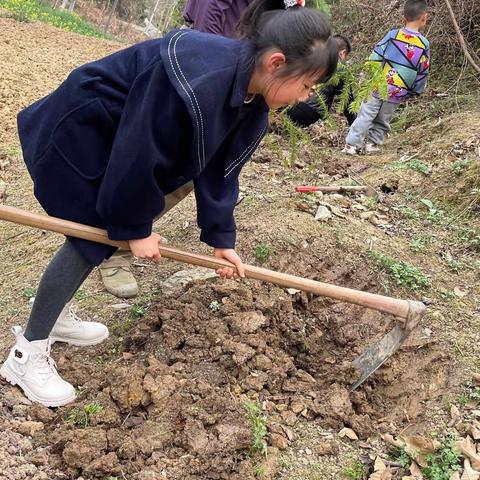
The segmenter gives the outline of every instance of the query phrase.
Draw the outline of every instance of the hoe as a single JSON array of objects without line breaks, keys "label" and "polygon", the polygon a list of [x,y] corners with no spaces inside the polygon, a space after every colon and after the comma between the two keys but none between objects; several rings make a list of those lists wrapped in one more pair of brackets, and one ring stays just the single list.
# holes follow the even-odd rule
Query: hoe
[{"label": "hoe", "polygon": [[[412,331],[419,323],[426,310],[425,304],[417,301],[398,299],[334,285],[245,264],[245,274],[247,278],[273,283],[282,287],[293,288],[337,300],[373,309],[385,313],[394,315],[398,321],[397,325],[376,343],[353,360],[353,365],[360,373],[358,380],[349,387],[351,392],[360,385],[388,359],[397,351]],[[129,250],[128,242],[110,240],[104,230],[53,217],[49,217],[35,214],[12,207],[0,205],[0,219],[11,222],[60,233],[68,236],[80,238],[118,247],[125,250]],[[198,266],[214,269],[222,268],[226,266],[234,268],[230,263],[224,260],[205,255],[191,253],[174,248],[161,246],[160,251],[163,257]]]}]

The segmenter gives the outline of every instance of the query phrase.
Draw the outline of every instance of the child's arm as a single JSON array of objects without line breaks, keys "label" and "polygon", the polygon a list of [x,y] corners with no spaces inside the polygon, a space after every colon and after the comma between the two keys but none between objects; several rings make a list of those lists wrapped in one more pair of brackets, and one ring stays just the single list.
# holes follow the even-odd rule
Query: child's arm
[{"label": "child's arm", "polygon": [[425,91],[426,86],[427,78],[429,74],[430,64],[430,50],[431,49],[427,48],[424,53],[420,60],[417,71],[418,71],[415,81],[412,87],[413,94],[420,95]]},{"label": "child's arm", "polygon": [[231,8],[232,0],[219,0],[216,2],[211,2],[207,12],[205,24],[201,31],[203,31],[215,34],[224,35],[226,16],[226,11]]},{"label": "child's arm", "polygon": [[388,32],[386,36],[376,44],[372,53],[369,58],[370,61],[383,62],[386,48],[392,37],[396,35],[397,30],[393,30]]}]

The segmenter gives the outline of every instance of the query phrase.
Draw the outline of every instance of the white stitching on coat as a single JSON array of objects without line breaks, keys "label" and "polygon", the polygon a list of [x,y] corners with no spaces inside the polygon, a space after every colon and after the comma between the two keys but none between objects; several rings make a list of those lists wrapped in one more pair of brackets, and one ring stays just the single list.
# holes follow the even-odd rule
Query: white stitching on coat
[{"label": "white stitching on coat", "polygon": [[205,155],[204,132],[204,125],[202,113],[199,104],[198,100],[193,89],[189,83],[185,75],[180,66],[176,52],[176,45],[178,41],[183,35],[187,34],[187,32],[179,32],[179,35],[175,42],[174,48],[174,54],[176,63],[181,74],[186,84],[190,90],[193,96],[195,103],[197,107],[200,120],[200,127],[199,140],[201,145],[202,151],[201,164],[201,168],[205,166],[206,160]]},{"label": "white stitching on coat", "polygon": [[[192,88],[188,83],[178,63],[178,59],[176,53],[176,41],[174,47],[174,52],[176,63],[181,74],[194,96],[196,105],[200,113],[200,120],[191,96],[180,79],[174,65],[171,54],[171,45],[174,40],[177,40],[188,32],[178,32],[172,36],[169,42],[168,49],[168,54],[171,66],[176,78],[189,99],[194,113],[195,113],[195,120],[198,133],[197,146],[197,150],[199,165],[199,170],[202,171],[205,158],[203,134],[203,121],[198,103]],[[203,160],[202,162],[201,148],[203,152]]]},{"label": "white stitching on coat", "polygon": [[255,150],[257,146],[260,142],[267,129],[267,125],[261,133],[253,143],[248,146],[246,150],[226,168],[226,172],[223,178],[226,178],[239,164]]}]

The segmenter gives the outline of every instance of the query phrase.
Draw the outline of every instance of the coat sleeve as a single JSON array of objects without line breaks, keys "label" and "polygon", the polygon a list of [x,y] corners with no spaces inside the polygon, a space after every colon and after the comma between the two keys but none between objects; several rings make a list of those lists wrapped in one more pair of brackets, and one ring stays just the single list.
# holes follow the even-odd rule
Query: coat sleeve
[{"label": "coat sleeve", "polygon": [[233,213],[238,199],[239,189],[238,177],[240,169],[230,176],[224,177],[225,166],[222,155],[216,155],[207,165],[200,175],[194,182],[197,211],[197,219],[198,225],[201,230],[200,240],[215,248],[234,248],[236,240],[236,227]]},{"label": "coat sleeve", "polygon": [[[158,129],[162,127],[158,112],[163,112],[161,102],[167,103],[159,91],[159,86],[166,84],[163,69],[158,64],[151,67],[137,77],[130,90],[123,110],[105,174],[100,187],[96,205],[97,213],[105,222],[109,237],[114,240],[127,240],[145,238],[151,234],[153,219],[164,209],[164,195],[158,184],[161,153],[161,147],[158,143]],[[168,103],[164,108],[169,108]]]}]

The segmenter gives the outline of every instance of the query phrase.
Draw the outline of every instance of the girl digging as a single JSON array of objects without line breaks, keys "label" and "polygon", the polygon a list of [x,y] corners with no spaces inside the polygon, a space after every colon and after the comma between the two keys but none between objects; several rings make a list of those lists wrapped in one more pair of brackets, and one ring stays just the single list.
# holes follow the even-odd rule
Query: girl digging
[{"label": "girl digging", "polygon": [[[214,248],[214,255],[234,263],[239,276],[244,276],[242,261],[235,251],[236,230],[233,213],[239,191],[238,178],[241,169],[253,153],[266,132],[268,111],[305,100],[315,84],[330,76],[336,68],[338,53],[327,22],[320,11],[302,8],[271,11],[267,0],[255,0],[245,12],[250,21],[242,26],[243,39],[235,40],[189,30],[173,31],[162,38],[144,42],[74,70],[58,89],[18,114],[18,128],[25,161],[34,183],[35,196],[50,215],[106,229],[111,239],[129,241],[133,256],[160,261],[159,235],[152,232],[152,222],[164,209],[170,195],[193,181],[201,240]],[[50,344],[56,340],[76,345],[94,345],[108,337],[108,329],[98,322],[82,322],[70,307],[71,298],[94,267],[114,252],[116,248],[68,237],[44,271],[26,329],[12,327],[17,340],[0,371],[1,375],[12,384],[17,384],[31,400],[47,406],[60,406],[75,400],[75,388],[60,377],[50,356]],[[235,270],[225,267],[217,272],[223,277],[232,278]]]}]

